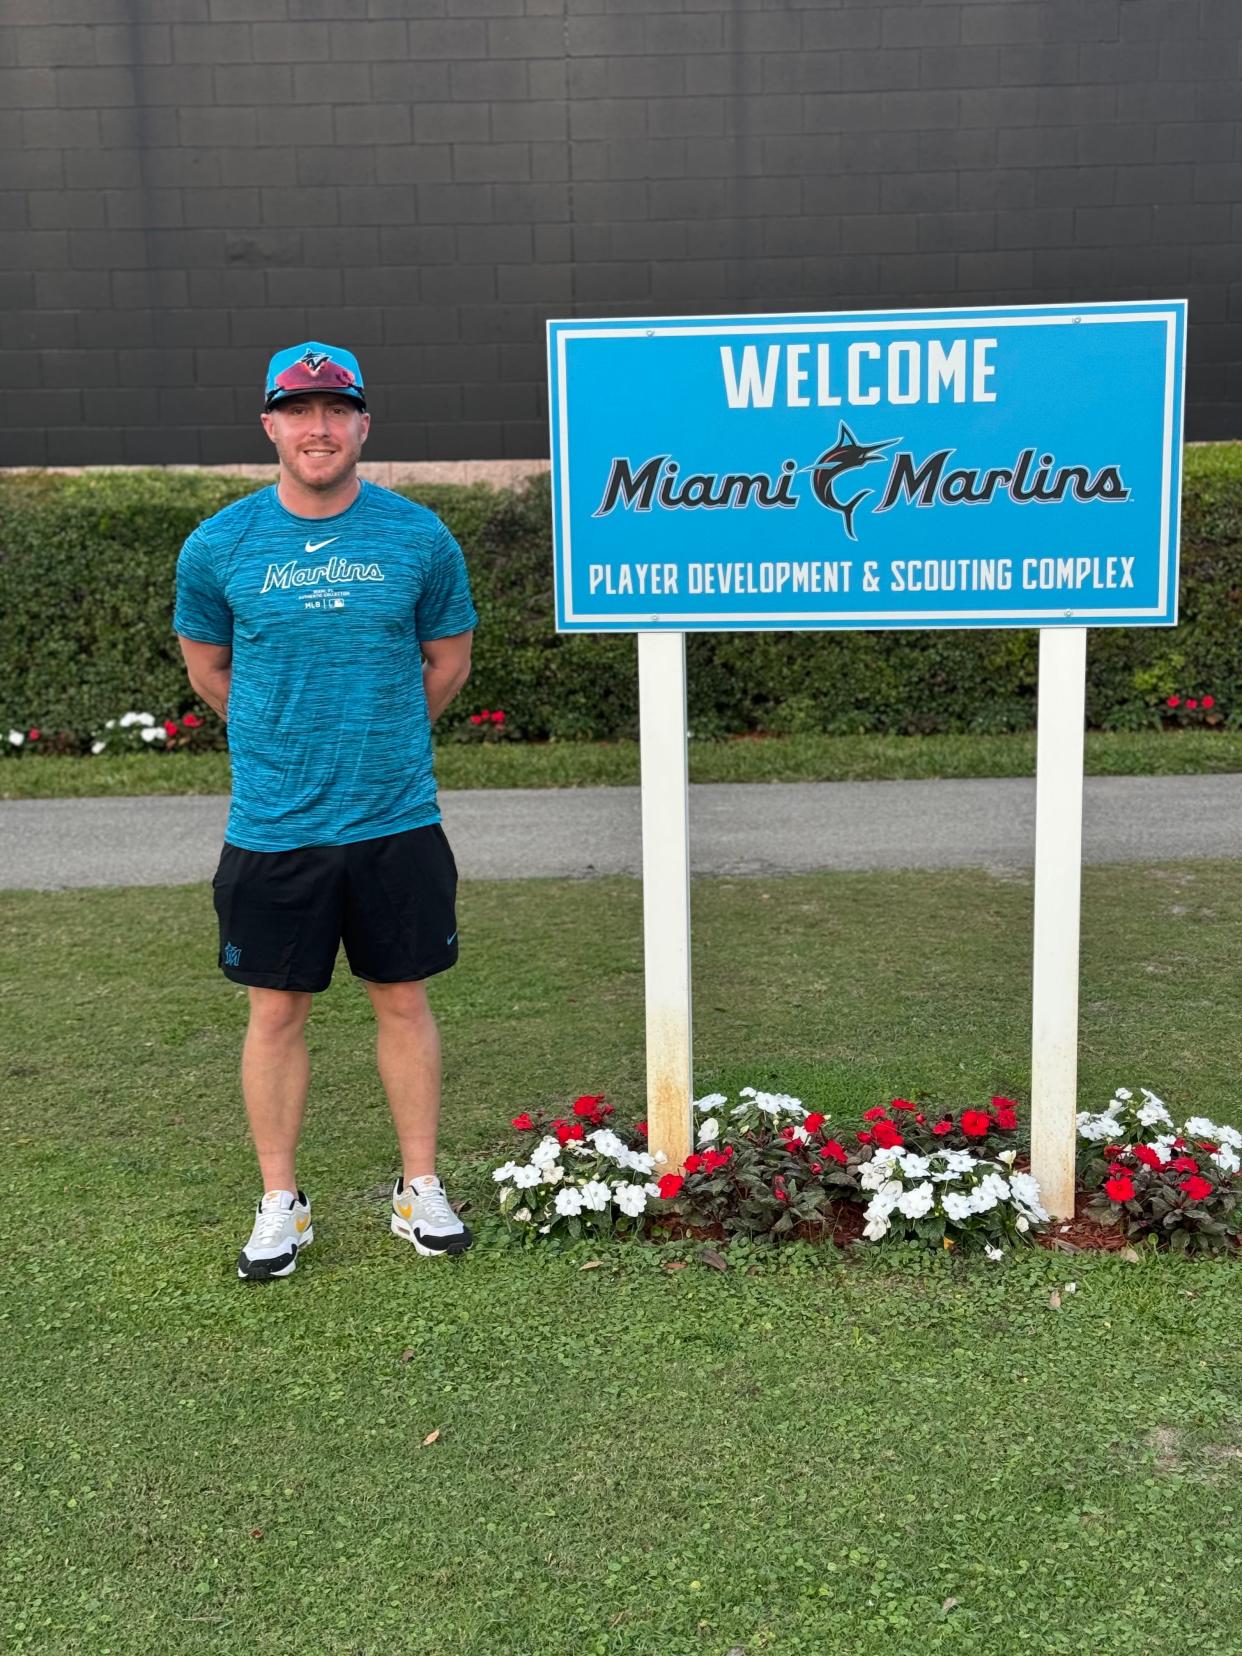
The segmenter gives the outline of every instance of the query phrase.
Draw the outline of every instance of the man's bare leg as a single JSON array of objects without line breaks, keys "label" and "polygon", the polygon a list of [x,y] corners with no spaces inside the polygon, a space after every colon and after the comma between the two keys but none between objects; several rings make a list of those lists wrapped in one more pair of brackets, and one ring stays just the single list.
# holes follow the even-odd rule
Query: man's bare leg
[{"label": "man's bare leg", "polygon": [[377,1064],[393,1117],[401,1152],[404,1183],[434,1173],[441,1083],[440,1041],[423,982],[365,983],[377,1017]]},{"label": "man's bare leg", "polygon": [[297,1192],[295,1160],[309,1085],[309,1061],[304,1030],[312,999],[311,993],[250,987],[250,1019],[242,1054],[242,1085],[246,1107],[265,1191],[279,1189]]}]

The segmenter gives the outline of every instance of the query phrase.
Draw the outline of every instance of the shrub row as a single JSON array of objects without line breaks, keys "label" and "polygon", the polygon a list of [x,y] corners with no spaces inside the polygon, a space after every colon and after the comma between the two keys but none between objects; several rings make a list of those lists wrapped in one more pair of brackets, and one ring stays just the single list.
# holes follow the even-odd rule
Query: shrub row
[{"label": "shrub row", "polygon": [[[256,486],[246,479],[205,473],[23,474],[0,479],[0,722],[68,732],[83,738],[131,706],[174,717],[193,705],[170,624],[176,554],[194,524]],[[1035,631],[694,634],[688,640],[691,727],[700,738],[743,733],[995,732],[1030,728],[1035,718],[1037,643]],[[604,739],[635,734],[637,725],[636,651],[631,636],[555,635],[552,626],[551,507],[546,478],[519,494],[481,486],[423,485],[406,491],[443,516],[466,550],[480,616],[471,688],[446,718],[444,735],[472,738],[471,710],[504,707],[509,733],[530,739]],[[1229,723],[1242,723],[1242,445],[1211,445],[1186,451],[1180,625],[1175,629],[1095,629],[1089,638],[1088,719],[1094,728],[1131,729],[1159,725],[1169,696],[1210,694]]]}]

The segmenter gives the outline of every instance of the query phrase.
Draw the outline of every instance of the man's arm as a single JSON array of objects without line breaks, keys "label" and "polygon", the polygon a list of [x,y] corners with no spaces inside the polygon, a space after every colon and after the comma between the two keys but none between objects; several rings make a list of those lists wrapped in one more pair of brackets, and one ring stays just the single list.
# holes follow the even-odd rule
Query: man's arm
[{"label": "man's arm", "polygon": [[434,722],[466,683],[470,673],[473,631],[421,643],[424,691],[430,721]]},{"label": "man's arm", "polygon": [[190,684],[199,697],[223,719],[227,720],[231,675],[232,645],[222,645],[193,640],[179,634],[178,639],[186,666]]}]

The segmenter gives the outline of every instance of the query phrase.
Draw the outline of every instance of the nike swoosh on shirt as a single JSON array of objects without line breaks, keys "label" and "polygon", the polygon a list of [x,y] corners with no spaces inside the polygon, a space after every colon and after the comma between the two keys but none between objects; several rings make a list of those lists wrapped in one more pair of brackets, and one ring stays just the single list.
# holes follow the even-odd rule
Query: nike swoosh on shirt
[{"label": "nike swoosh on shirt", "polygon": [[313,553],[330,544],[340,536],[334,536],[320,542],[312,544],[309,540],[305,544],[305,552],[309,554]]}]

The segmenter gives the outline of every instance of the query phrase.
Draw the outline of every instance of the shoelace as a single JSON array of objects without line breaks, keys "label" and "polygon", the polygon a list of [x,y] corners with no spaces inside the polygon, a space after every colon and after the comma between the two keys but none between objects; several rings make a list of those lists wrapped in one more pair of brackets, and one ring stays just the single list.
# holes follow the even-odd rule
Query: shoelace
[{"label": "shoelace", "polygon": [[423,1203],[429,1219],[433,1225],[451,1228],[459,1222],[452,1210],[442,1187],[433,1187],[415,1190],[416,1199]]},{"label": "shoelace", "polygon": [[291,1210],[280,1206],[265,1208],[261,1206],[257,1214],[252,1240],[257,1245],[263,1246],[272,1245],[282,1240],[283,1233],[286,1223],[291,1217]]}]

